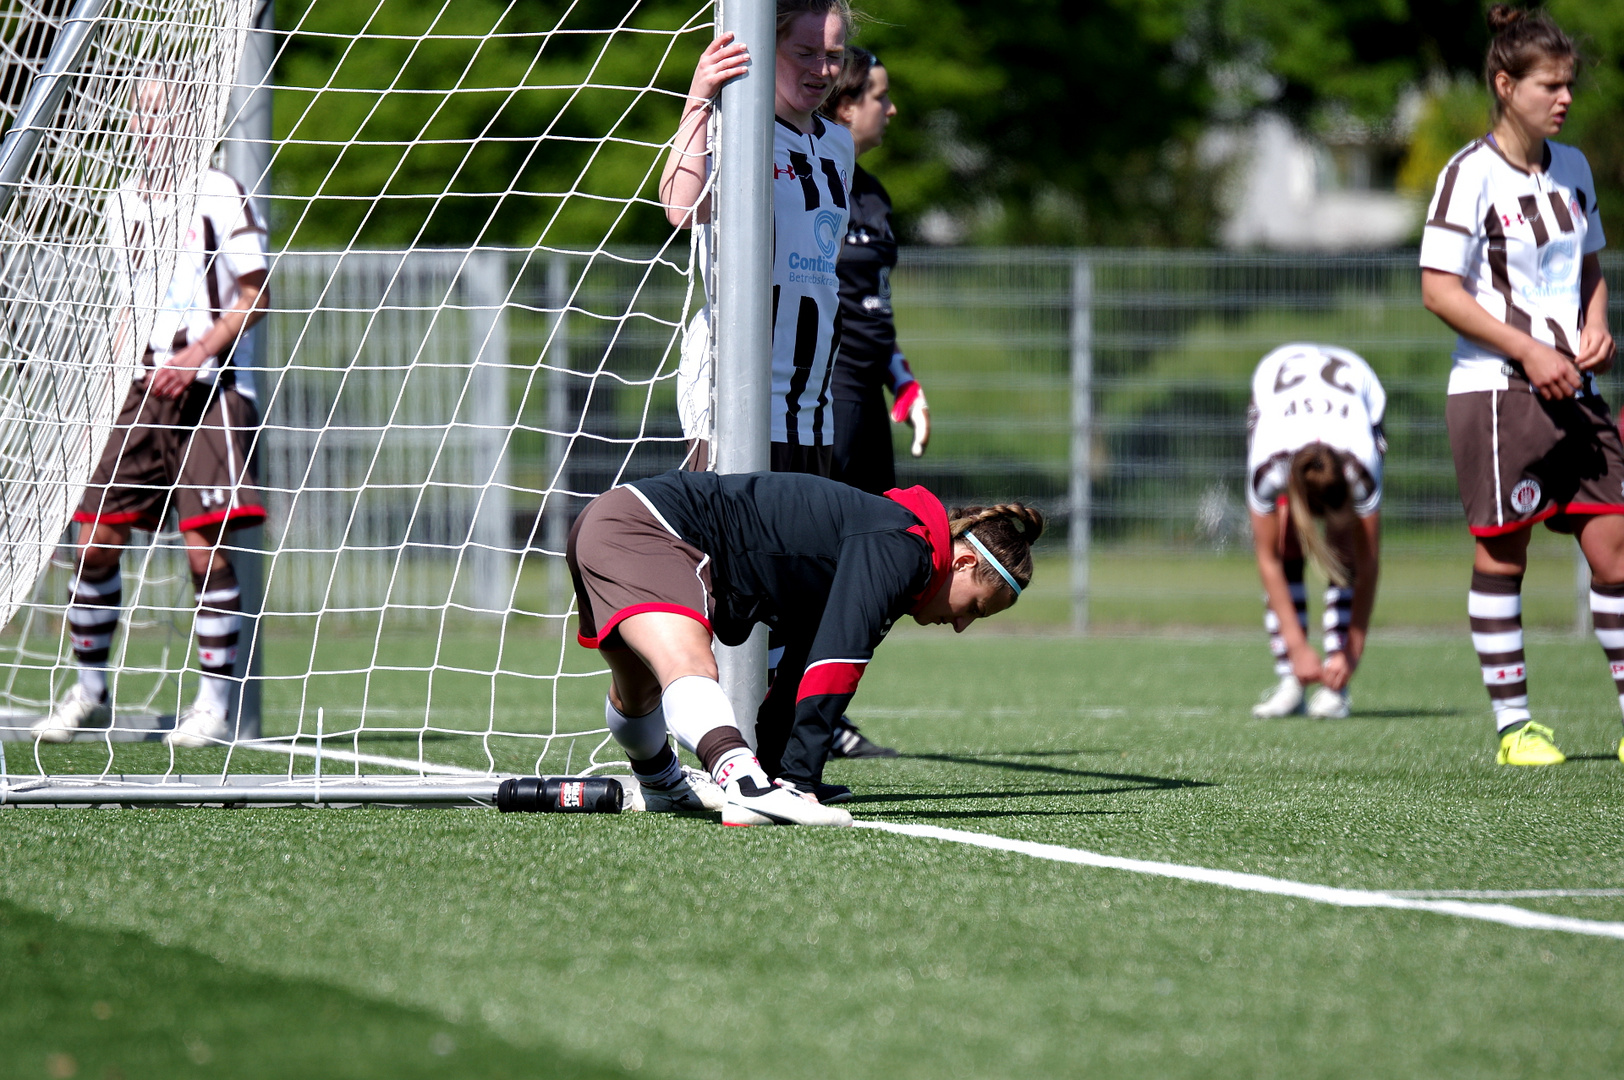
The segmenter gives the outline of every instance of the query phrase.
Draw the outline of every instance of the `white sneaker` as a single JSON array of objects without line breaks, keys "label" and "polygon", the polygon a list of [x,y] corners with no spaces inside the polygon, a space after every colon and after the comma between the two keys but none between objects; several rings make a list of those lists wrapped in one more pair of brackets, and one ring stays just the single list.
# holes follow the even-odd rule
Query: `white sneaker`
[{"label": "white sneaker", "polygon": [[49,715],[32,725],[31,732],[38,741],[63,744],[72,741],[76,732],[88,728],[105,728],[111,724],[111,710],[109,702],[93,700],[85,696],[79,684],[75,683],[56,704]]},{"label": "white sneaker", "polygon": [[1252,708],[1252,714],[1255,718],[1264,719],[1282,718],[1303,713],[1304,698],[1302,686],[1293,675],[1288,674],[1282,678],[1276,686],[1265,693],[1261,700]]},{"label": "white sneaker", "polygon": [[716,811],[724,808],[727,798],[721,788],[703,771],[683,766],[681,780],[671,788],[659,789],[639,784],[643,811],[660,813]]},{"label": "white sneaker", "polygon": [[760,787],[748,776],[727,784],[726,802],[722,812],[723,825],[748,826],[769,824],[850,827],[854,822],[846,809],[822,805],[812,794],[801,791],[792,784],[781,779],[766,787]]},{"label": "white sneaker", "polygon": [[1347,691],[1333,691],[1322,685],[1317,687],[1309,698],[1306,711],[1310,717],[1322,719],[1346,719],[1350,714],[1349,696]]},{"label": "white sneaker", "polygon": [[211,746],[222,746],[232,742],[232,730],[225,714],[201,705],[195,704],[182,712],[178,718],[176,728],[165,735],[163,740],[168,746],[195,748]]}]

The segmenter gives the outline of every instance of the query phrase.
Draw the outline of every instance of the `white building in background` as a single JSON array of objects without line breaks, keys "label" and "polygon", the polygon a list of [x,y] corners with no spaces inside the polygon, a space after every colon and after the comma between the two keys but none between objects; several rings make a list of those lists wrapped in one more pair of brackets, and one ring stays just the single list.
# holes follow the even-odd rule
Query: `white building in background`
[{"label": "white building in background", "polygon": [[1328,252],[1395,247],[1413,236],[1426,207],[1392,189],[1391,169],[1383,167],[1381,145],[1355,132],[1333,142],[1310,141],[1280,115],[1264,113],[1248,128],[1210,132],[1203,147],[1204,158],[1232,163],[1227,219],[1220,230],[1220,241],[1228,248]]}]

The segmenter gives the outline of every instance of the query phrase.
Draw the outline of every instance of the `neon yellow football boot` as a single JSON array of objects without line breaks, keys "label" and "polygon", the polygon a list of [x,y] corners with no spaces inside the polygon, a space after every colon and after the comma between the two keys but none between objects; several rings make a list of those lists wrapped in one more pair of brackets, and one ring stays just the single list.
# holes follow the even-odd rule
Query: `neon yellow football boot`
[{"label": "neon yellow football boot", "polygon": [[1621,739],[1618,750],[1618,755],[1621,762],[1624,762],[1624,739]]},{"label": "neon yellow football boot", "polygon": [[1497,760],[1498,765],[1539,766],[1560,764],[1566,761],[1566,757],[1553,741],[1553,729],[1530,721],[1517,730],[1501,737]]}]

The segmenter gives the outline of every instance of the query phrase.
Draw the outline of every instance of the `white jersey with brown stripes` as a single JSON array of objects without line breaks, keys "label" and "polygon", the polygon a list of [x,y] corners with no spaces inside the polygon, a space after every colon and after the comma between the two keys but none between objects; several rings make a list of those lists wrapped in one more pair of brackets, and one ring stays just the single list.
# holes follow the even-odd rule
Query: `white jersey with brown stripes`
[{"label": "white jersey with brown stripes", "polygon": [[1349,464],[1348,475],[1356,513],[1366,517],[1380,507],[1385,444],[1380,431],[1385,412],[1386,394],[1372,367],[1357,354],[1334,345],[1295,343],[1278,347],[1262,359],[1254,373],[1248,418],[1249,438],[1245,491],[1249,507],[1260,515],[1270,512],[1285,492],[1290,460],[1302,447],[1320,442],[1345,455]]},{"label": "white jersey with brown stripes", "polygon": [[[225,172],[211,168],[180,187],[192,191],[192,214],[180,237],[159,236],[153,222],[167,220],[175,192],[167,187],[157,188],[141,173],[128,178],[107,202],[106,233],[122,295],[141,322],[150,317],[153,329],[147,341],[155,363],[162,364],[169,355],[204,336],[222,312],[236,303],[239,294],[238,279],[251,272],[266,270],[266,228],[257,218],[243,186]],[[156,279],[162,247],[174,250],[174,271],[166,282]],[[211,358],[199,369],[198,380],[208,382],[218,374],[218,358]]]},{"label": "white jersey with brown stripes", "polygon": [[[1581,151],[1547,140],[1542,169],[1526,170],[1507,161],[1490,134],[1459,151],[1440,174],[1424,227],[1420,253],[1420,266],[1458,275],[1480,306],[1499,320],[1572,357],[1579,343],[1581,263],[1605,245],[1591,170]],[[1454,351],[1449,393],[1507,389],[1515,369],[1508,358],[1482,344],[1460,336]]]}]

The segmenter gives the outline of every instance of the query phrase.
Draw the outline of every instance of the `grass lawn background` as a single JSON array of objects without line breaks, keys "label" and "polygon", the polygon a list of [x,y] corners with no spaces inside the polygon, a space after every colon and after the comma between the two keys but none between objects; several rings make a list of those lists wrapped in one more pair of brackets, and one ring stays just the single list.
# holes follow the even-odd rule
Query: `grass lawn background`
[{"label": "grass lawn background", "polygon": [[[1624,943],[1405,912],[1342,909],[865,831],[725,829],[704,818],[507,816],[483,811],[11,811],[0,817],[0,1037],[9,1076],[153,1076],[708,1076],[762,1071],[784,1076],[1608,1076],[1616,1073]],[[865,679],[856,716],[868,732],[907,751],[901,760],[835,763],[828,776],[858,789],[858,817],[933,824],[1134,856],[1373,889],[1624,888],[1617,708],[1595,643],[1537,639],[1529,649],[1536,709],[1575,760],[1560,769],[1515,772],[1494,767],[1488,712],[1466,637],[1377,639],[1356,684],[1354,720],[1254,722],[1246,709],[1270,677],[1262,640],[1160,637],[1084,640],[977,633],[899,633]],[[1624,898],[1568,897],[1514,902],[1583,918],[1624,920]]]}]

